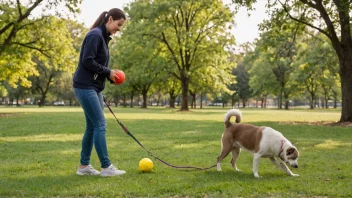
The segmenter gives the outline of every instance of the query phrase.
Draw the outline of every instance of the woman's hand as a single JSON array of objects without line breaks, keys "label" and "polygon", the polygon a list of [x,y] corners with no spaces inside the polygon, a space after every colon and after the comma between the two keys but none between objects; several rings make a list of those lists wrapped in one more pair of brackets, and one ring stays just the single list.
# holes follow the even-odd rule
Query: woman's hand
[{"label": "woman's hand", "polygon": [[110,71],[110,77],[109,77],[114,83],[115,81],[115,79],[119,79],[119,77],[114,73],[118,70],[115,71],[114,69]]}]

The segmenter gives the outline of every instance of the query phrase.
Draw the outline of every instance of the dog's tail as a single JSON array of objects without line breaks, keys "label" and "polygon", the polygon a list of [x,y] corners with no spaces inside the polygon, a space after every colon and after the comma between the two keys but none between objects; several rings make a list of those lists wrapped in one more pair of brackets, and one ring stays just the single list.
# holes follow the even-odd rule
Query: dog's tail
[{"label": "dog's tail", "polygon": [[226,128],[230,125],[231,125],[231,124],[230,120],[232,116],[235,116],[236,118],[236,123],[240,123],[241,121],[242,114],[240,110],[236,109],[231,109],[225,114],[224,119],[224,120]]}]

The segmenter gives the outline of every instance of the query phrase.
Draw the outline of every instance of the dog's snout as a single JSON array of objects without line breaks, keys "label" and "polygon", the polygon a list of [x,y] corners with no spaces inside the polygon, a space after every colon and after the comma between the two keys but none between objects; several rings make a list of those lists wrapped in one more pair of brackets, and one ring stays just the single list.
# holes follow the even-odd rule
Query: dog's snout
[{"label": "dog's snout", "polygon": [[294,168],[298,168],[298,165],[297,164],[293,164],[292,167]]}]

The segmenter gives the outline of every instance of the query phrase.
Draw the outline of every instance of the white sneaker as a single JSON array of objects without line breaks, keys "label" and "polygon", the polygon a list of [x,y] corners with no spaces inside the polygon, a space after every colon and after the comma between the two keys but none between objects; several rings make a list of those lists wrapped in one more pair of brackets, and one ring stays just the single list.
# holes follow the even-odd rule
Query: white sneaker
[{"label": "white sneaker", "polygon": [[100,173],[100,172],[93,168],[93,166],[89,164],[88,166],[84,168],[80,168],[80,167],[79,165],[76,173],[78,175],[99,175]]},{"label": "white sneaker", "polygon": [[101,170],[101,175],[102,177],[117,176],[122,175],[126,173],[126,171],[120,170],[114,167],[112,163],[108,168],[105,168]]}]

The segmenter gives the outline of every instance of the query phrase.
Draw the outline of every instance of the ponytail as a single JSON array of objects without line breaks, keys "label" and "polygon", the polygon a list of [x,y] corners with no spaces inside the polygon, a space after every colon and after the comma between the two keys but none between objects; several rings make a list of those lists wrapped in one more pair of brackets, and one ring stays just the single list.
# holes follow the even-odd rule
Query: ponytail
[{"label": "ponytail", "polygon": [[99,17],[98,17],[94,23],[90,28],[90,30],[94,28],[102,25],[106,23],[110,16],[112,16],[113,20],[118,20],[122,18],[125,20],[126,20],[126,17],[123,11],[117,8],[112,8],[112,9],[107,12],[107,11],[102,12]]},{"label": "ponytail", "polygon": [[90,30],[94,28],[102,25],[105,24],[107,19],[106,19],[107,17],[106,16],[108,12],[106,11],[103,12],[99,15],[101,16],[99,16],[91,27]]}]

